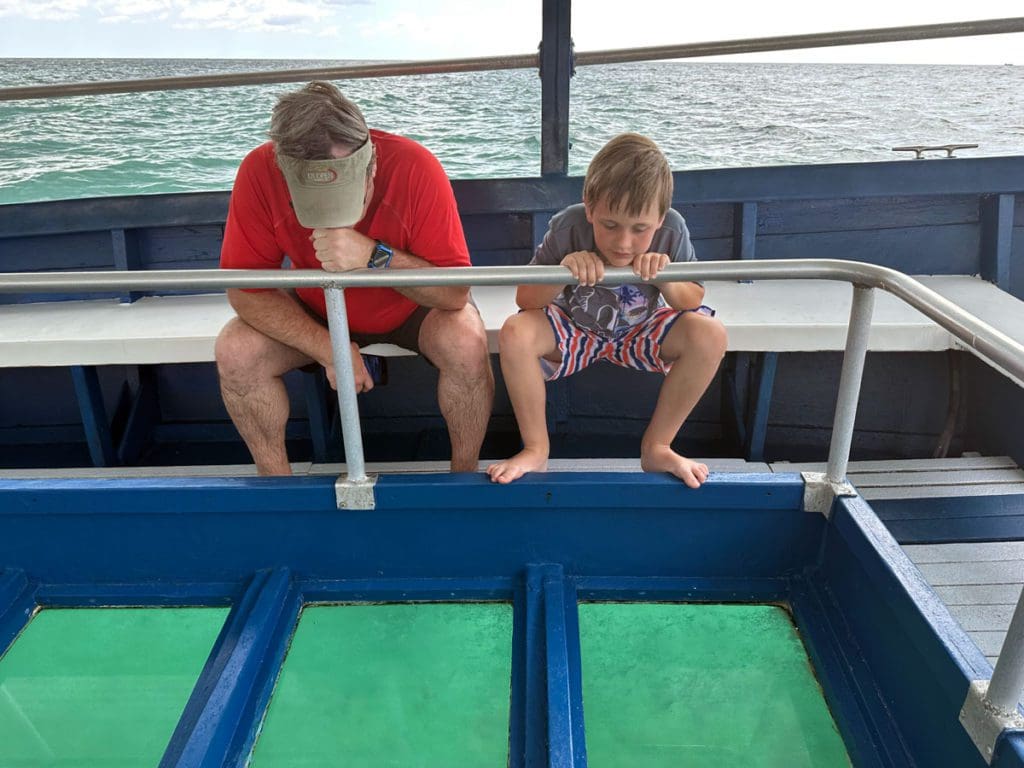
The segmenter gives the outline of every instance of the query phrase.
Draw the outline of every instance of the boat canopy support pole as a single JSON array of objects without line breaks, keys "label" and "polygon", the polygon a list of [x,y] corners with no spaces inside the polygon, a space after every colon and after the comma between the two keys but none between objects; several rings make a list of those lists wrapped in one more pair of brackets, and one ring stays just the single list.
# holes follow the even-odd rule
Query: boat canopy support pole
[{"label": "boat canopy support pole", "polygon": [[542,83],[542,123],[541,169],[542,175],[564,175],[568,174],[570,79],[573,73],[573,59],[571,35],[571,0],[543,0],[543,33],[539,60]]},{"label": "boat canopy support pole", "polygon": [[350,336],[344,290],[340,288],[325,288],[325,293],[341,424],[347,473],[339,478],[336,484],[336,496],[338,509],[371,509],[375,507],[374,486],[375,479],[368,477],[365,470],[364,455],[352,358]]},{"label": "boat canopy support pole", "polygon": [[960,720],[968,734],[988,764],[992,764],[999,739],[1007,729],[1024,729],[1024,719],[1017,705],[1024,693],[1024,594],[1021,595],[1010,623],[997,663],[990,680],[973,680],[960,713]]},{"label": "boat canopy support pole", "polygon": [[851,311],[832,433],[826,473],[803,473],[805,484],[805,509],[822,513],[829,517],[835,497],[857,495],[851,486],[845,481],[849,458],[874,305],[874,289],[869,286],[854,284]]}]

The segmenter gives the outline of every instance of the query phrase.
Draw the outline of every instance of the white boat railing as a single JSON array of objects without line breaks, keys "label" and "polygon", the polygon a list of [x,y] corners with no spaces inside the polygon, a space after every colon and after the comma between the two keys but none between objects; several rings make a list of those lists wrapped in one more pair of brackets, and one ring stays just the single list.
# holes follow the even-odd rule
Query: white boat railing
[{"label": "white boat railing", "polygon": [[[326,294],[347,472],[337,483],[338,508],[373,508],[373,479],[366,475],[352,360],[344,290],[361,287],[424,287],[534,284],[565,285],[565,267],[510,266],[383,271],[366,269],[338,274],[314,270],[189,270],[25,273],[0,276],[0,293],[68,293],[139,290],[222,290],[230,288],[323,288]],[[876,289],[891,293],[938,324],[1000,371],[1024,382],[1024,346],[909,276],[892,269],[865,263],[840,260],[798,260],[702,262],[669,265],[659,275],[659,281],[812,279],[849,282],[853,296],[826,473],[816,477],[805,473],[805,508],[829,514],[836,496],[856,493],[845,481]],[[1024,594],[1010,624],[1000,657],[990,681],[974,681],[961,713],[962,722],[983,755],[990,761],[996,738],[1008,727],[1024,728],[1017,706],[1024,691]],[[604,282],[615,284],[643,282],[627,268],[608,268]]]}]

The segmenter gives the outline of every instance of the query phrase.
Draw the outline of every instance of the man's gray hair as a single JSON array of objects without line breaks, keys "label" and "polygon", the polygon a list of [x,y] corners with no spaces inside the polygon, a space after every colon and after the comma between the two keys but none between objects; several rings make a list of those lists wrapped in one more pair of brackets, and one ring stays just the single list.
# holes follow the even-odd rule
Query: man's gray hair
[{"label": "man's gray hair", "polygon": [[330,83],[325,81],[313,81],[299,90],[281,95],[273,110],[269,135],[277,153],[307,160],[330,159],[333,145],[340,145],[355,150],[367,141],[369,134],[365,120],[359,108]]}]

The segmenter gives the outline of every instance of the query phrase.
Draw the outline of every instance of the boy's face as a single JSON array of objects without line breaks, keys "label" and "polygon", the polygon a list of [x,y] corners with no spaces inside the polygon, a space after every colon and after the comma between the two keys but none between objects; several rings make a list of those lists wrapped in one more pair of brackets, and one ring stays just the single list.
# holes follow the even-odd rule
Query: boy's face
[{"label": "boy's face", "polygon": [[609,209],[605,198],[601,198],[596,204],[586,204],[586,215],[593,228],[597,253],[612,267],[623,267],[631,265],[635,258],[648,252],[654,235],[663,223],[664,215],[659,215],[656,204],[649,206],[645,212],[638,216],[629,215],[622,211]]}]

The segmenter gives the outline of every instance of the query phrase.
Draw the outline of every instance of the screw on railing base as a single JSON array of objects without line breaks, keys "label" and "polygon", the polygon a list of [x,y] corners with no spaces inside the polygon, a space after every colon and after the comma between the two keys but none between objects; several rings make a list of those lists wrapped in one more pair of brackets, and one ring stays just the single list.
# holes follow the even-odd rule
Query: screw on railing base
[{"label": "screw on railing base", "polygon": [[358,481],[345,476],[339,477],[335,483],[336,499],[336,505],[338,509],[357,510],[366,510],[375,509],[375,484],[377,479],[375,475],[367,475]]}]

